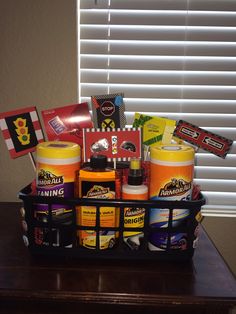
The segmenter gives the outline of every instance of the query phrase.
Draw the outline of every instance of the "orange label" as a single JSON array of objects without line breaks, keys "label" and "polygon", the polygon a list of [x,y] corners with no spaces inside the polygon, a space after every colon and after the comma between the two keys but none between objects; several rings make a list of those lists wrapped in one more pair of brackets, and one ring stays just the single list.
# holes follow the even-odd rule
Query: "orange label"
[{"label": "orange label", "polygon": [[75,175],[76,171],[80,168],[80,163],[69,164],[63,165],[52,165],[38,162],[37,164],[38,174],[42,172],[42,170],[45,174],[45,176],[51,177],[49,176],[54,176],[58,177],[63,176],[63,181],[64,183],[69,182],[74,182],[75,180]]},{"label": "orange label", "polygon": [[193,174],[194,170],[193,165],[185,165],[183,166],[179,165],[175,166],[165,165],[159,165],[151,162],[150,175],[150,198],[153,199],[165,198],[178,200],[182,199],[186,197],[190,194],[192,187]]},{"label": "orange label", "polygon": [[139,194],[131,194],[123,192],[122,193],[122,197],[123,199],[132,200],[147,200],[148,198],[148,191],[147,193]]}]

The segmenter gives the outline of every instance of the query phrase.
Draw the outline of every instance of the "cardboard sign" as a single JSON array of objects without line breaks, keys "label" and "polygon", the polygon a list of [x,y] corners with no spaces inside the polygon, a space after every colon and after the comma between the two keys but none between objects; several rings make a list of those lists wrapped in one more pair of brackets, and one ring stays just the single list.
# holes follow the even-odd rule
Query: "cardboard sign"
[{"label": "cardboard sign", "polygon": [[36,107],[28,107],[22,109],[1,113],[0,114],[0,126],[8,149],[10,154],[11,158],[16,158],[31,152],[34,151],[37,144],[44,141],[40,123],[37,115]]},{"label": "cardboard sign", "polygon": [[82,147],[83,143],[83,135],[82,128],[89,128],[93,127],[93,125],[89,111],[88,105],[85,101],[84,103],[76,104],[42,111],[42,115],[47,136],[49,141],[59,140],[64,141],[69,141],[77,143]]},{"label": "cardboard sign", "polygon": [[233,143],[233,141],[224,137],[211,132],[205,130],[187,122],[182,120],[181,119],[178,123],[174,132],[174,136],[178,137],[194,145],[212,153],[222,158],[225,158],[231,147]]},{"label": "cardboard sign", "polygon": [[135,113],[133,125],[133,127],[140,127],[142,128],[142,132],[143,144],[149,146],[154,146],[158,144],[156,143],[170,144],[172,139],[172,137],[175,127],[176,122],[177,121],[164,118],[150,116],[138,113]]},{"label": "cardboard sign", "polygon": [[106,155],[109,161],[113,160],[124,161],[128,160],[132,157],[142,157],[142,146],[141,129],[137,129],[133,128],[129,129],[93,129],[83,129],[83,135],[84,145],[83,143],[84,162],[90,161],[90,156],[96,153]]},{"label": "cardboard sign", "polygon": [[122,93],[115,94],[111,94],[103,95],[91,96],[91,102],[93,114],[94,119],[95,127],[104,129],[125,128],[126,120],[124,112],[125,111],[124,100],[123,102],[124,94]]}]

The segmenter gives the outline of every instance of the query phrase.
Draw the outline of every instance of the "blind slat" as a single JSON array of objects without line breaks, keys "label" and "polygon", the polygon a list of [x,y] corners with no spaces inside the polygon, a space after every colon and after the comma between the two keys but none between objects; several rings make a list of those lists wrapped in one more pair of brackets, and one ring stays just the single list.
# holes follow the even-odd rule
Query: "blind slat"
[{"label": "blind slat", "polygon": [[213,180],[209,179],[199,179],[198,178],[194,179],[194,181],[195,183],[200,185],[203,192],[206,191],[224,192],[235,193],[236,189],[236,180],[230,180],[222,179],[224,180],[216,179]]},{"label": "blind slat", "polygon": [[[163,41],[184,41],[186,34],[186,27],[184,26],[169,25],[165,26],[161,25],[160,26],[146,25],[147,26],[139,25],[131,25],[133,26],[125,25],[109,25],[110,37],[111,40],[151,40],[155,41],[159,40]],[[234,42],[236,34],[236,27],[207,27],[203,26],[199,27],[193,27],[188,28],[187,35],[188,41],[193,41]],[[81,25],[80,32],[81,30],[81,38],[88,39],[93,39],[95,34],[97,39],[107,39],[108,25]]]},{"label": "blind slat", "polygon": [[236,204],[236,193],[234,192],[227,192],[209,191],[204,191],[202,194],[204,195],[207,201],[207,204],[212,205],[232,205]]},{"label": "blind slat", "polygon": [[[128,98],[138,97],[143,98],[165,98],[169,99],[176,98],[180,98],[184,96],[187,100],[189,98],[202,99],[200,98],[213,99],[232,99],[232,100],[236,98],[236,86],[227,86],[187,85],[170,85],[164,84],[156,85],[134,84],[109,84],[111,93],[116,93],[122,90]],[[95,89],[98,91],[103,91],[103,93],[107,91],[107,84],[95,83],[82,83],[81,86],[83,89],[83,96],[89,96],[94,94],[93,91]],[[222,124],[219,126],[223,126]]]},{"label": "blind slat", "polygon": [[211,179],[230,180],[235,180],[236,182],[236,169],[233,167],[226,168],[224,167],[209,167],[205,166],[203,167],[199,166],[195,166],[195,177],[198,179]]},{"label": "blind slat", "polygon": [[[229,114],[233,112],[235,108],[235,101],[233,100],[222,99],[222,100],[197,99],[184,99],[180,98],[176,99],[154,98],[145,99],[139,98],[124,98],[125,108],[126,106],[126,111],[132,111],[132,112],[144,110],[148,112],[152,111],[154,106],[160,112],[179,112],[181,107],[181,111],[187,113],[207,113],[211,114],[218,113],[222,113]],[[81,101],[90,103],[91,97],[81,97]],[[214,125],[215,129],[211,128],[212,132],[218,132],[219,127],[215,126]],[[229,134],[231,134],[231,130],[229,130]],[[225,130],[227,133],[227,126]],[[234,135],[236,134],[233,129]]]},{"label": "blind slat", "polygon": [[[189,56],[193,55],[204,56],[226,56],[235,57],[236,53],[236,42],[214,42],[195,41],[190,42],[180,41],[140,41],[118,40],[110,40],[109,43],[110,54],[132,55],[136,53],[138,55],[152,56],[155,55],[172,55],[176,56],[184,54],[184,50],[186,50]],[[103,53],[107,54],[108,41],[104,40],[87,40],[81,39],[81,54]]]},{"label": "blind slat", "polygon": [[114,70],[101,69],[97,70],[93,69],[81,69],[81,75],[83,82],[89,83],[98,82],[107,82],[107,76],[109,73],[109,81],[111,84],[115,83],[119,83],[122,81],[123,84],[141,84],[145,81],[146,84],[166,84],[167,81],[169,85],[176,84],[181,85],[184,78],[185,84],[190,85],[208,85],[210,80],[211,85],[221,85],[234,86],[236,81],[236,72],[216,71],[185,71],[157,70],[159,71],[151,70]]},{"label": "blind slat", "polygon": [[[130,55],[132,56],[122,55],[109,55],[110,68],[112,69],[155,70],[167,70],[165,71],[174,70],[182,70],[182,72],[184,67],[186,71],[221,71],[230,73],[231,71],[235,71],[236,67],[236,57],[227,58],[223,57],[210,56],[206,57],[202,56],[189,56],[185,57],[181,56],[166,56],[168,55],[160,56],[161,55],[154,56]],[[81,68],[103,69],[107,68],[108,55],[101,55],[97,54],[85,55],[81,54]]]},{"label": "blind slat", "polygon": [[196,156],[195,161],[196,159],[196,165],[199,166],[204,166],[209,167],[213,166],[226,167],[224,168],[230,167],[234,167],[235,169],[236,161],[236,150],[234,154],[227,155],[227,157],[226,159],[222,159],[218,157],[211,154],[205,153],[207,152],[201,153],[197,153]]}]

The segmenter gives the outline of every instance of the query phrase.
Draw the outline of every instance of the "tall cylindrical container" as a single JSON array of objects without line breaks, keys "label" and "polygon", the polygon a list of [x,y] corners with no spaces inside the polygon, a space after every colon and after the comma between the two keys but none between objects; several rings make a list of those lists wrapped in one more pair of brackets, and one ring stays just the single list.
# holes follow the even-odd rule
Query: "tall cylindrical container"
[{"label": "tall cylindrical container", "polygon": [[[77,144],[72,142],[56,141],[49,141],[38,144],[36,148],[36,185],[37,195],[41,196],[58,197],[67,197],[69,198],[74,196],[74,189],[75,175],[76,171],[80,169],[80,161],[81,157],[80,146]],[[56,204],[52,204],[52,218],[55,223],[64,223],[68,224],[68,221],[71,221],[71,209],[69,205]],[[48,206],[46,200],[44,204],[38,204],[36,208],[35,215],[36,218],[43,221],[47,221],[48,217]],[[47,232],[41,228],[40,228],[39,232],[35,239],[38,244],[48,244],[47,236]],[[55,231],[55,240],[52,244],[59,245],[58,235]],[[60,238],[64,238],[62,234]]]},{"label": "tall cylindrical container", "polygon": [[[150,200],[165,200],[169,201],[176,200],[191,200],[192,189],[193,185],[194,167],[194,150],[192,147],[185,145],[172,144],[168,145],[160,145],[150,148]],[[170,210],[167,208],[151,208],[150,221],[151,226],[155,226],[160,228],[166,228],[168,225]],[[151,250],[167,250],[168,234],[163,230],[163,232],[153,232],[150,237],[149,248]],[[186,235],[181,233],[172,233],[170,241],[170,249],[186,249]],[[189,209],[177,209],[173,209],[172,227],[179,226],[185,223],[189,213]]]}]

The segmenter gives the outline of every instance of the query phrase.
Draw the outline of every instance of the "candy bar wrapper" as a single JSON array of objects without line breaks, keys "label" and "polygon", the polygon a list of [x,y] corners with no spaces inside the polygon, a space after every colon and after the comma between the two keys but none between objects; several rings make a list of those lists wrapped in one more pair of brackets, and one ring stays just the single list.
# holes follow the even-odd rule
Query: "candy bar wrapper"
[{"label": "candy bar wrapper", "polygon": [[147,146],[153,146],[157,144],[157,143],[170,144],[171,142],[173,133],[175,128],[175,124],[176,124],[175,120],[165,119],[167,118],[154,117],[142,114],[136,113],[135,113],[133,125],[133,127],[141,127],[142,129],[143,140],[143,144]]},{"label": "candy bar wrapper", "polygon": [[116,94],[109,94],[105,95],[91,96],[92,109],[93,113],[94,123],[96,128],[106,129],[111,128],[109,129],[120,128],[124,128],[126,124],[126,120],[124,112],[125,110],[124,101],[123,103],[124,93],[118,93]]},{"label": "candy bar wrapper", "polygon": [[82,128],[89,128],[93,127],[93,125],[89,110],[88,103],[84,101],[84,103],[69,105],[63,107],[46,110],[42,111],[42,115],[47,136],[49,141],[58,140],[65,141],[69,141],[77,143],[82,147],[83,145],[83,135]]}]

